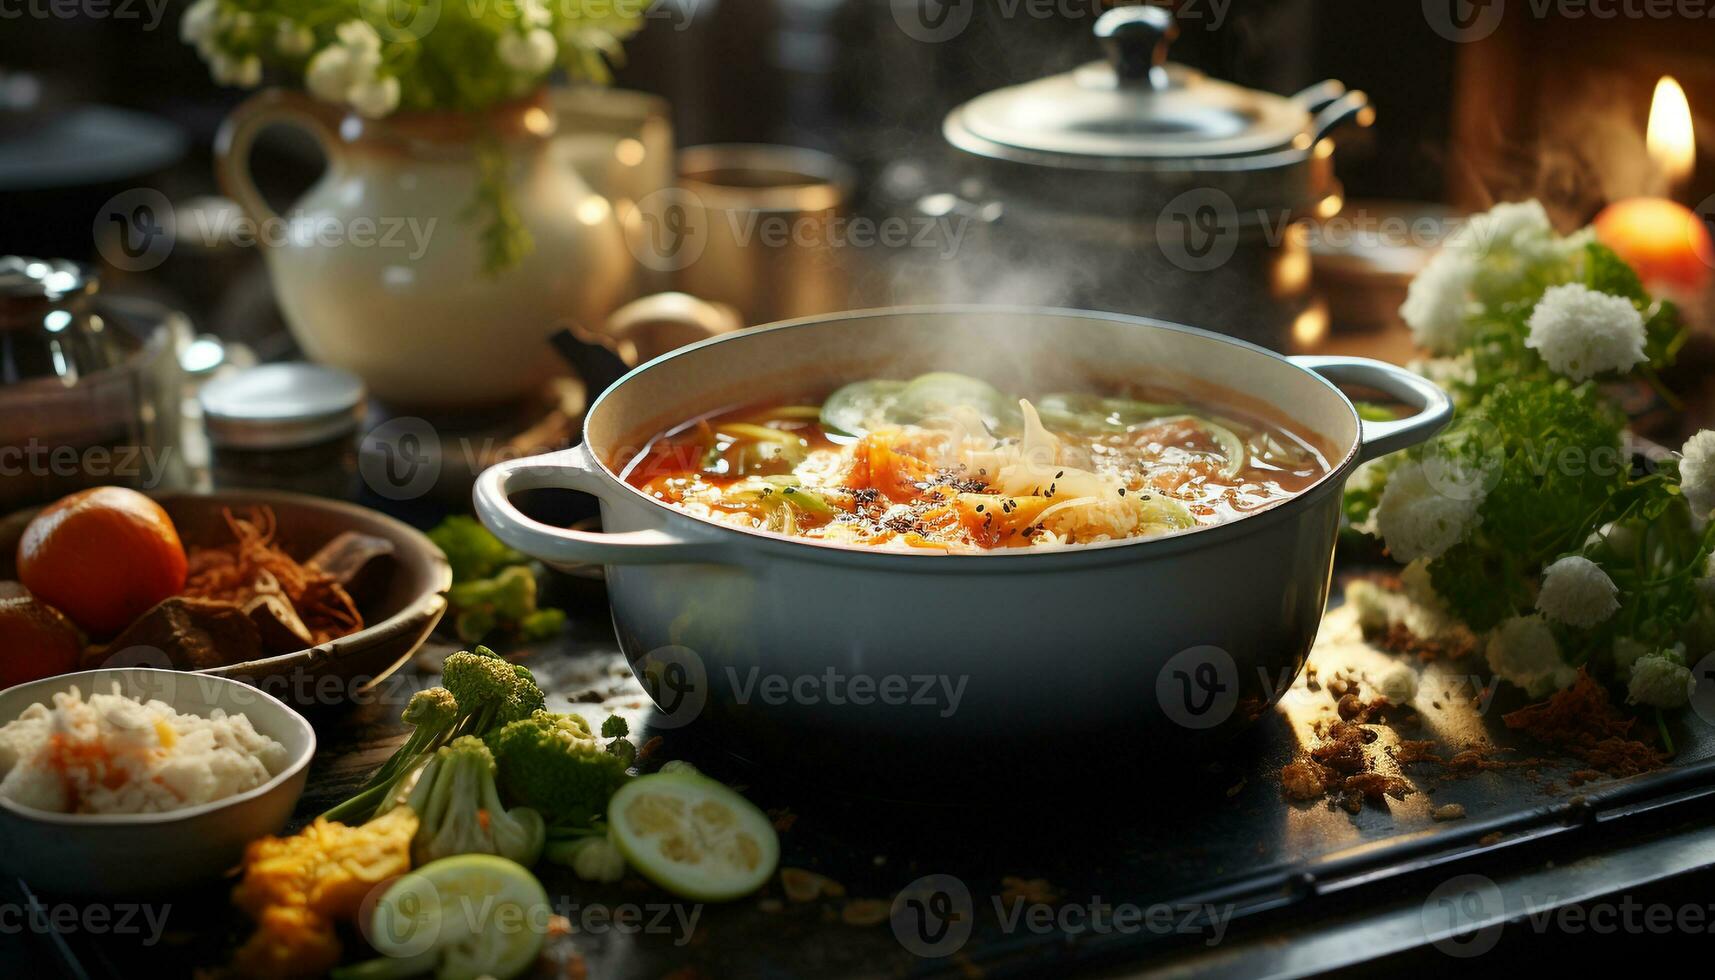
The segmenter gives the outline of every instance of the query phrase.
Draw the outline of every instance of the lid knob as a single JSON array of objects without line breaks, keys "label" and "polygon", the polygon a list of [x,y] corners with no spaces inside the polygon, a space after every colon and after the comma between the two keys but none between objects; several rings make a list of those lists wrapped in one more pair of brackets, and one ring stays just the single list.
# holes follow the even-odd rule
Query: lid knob
[{"label": "lid knob", "polygon": [[1119,83],[1125,85],[1144,83],[1157,90],[1165,89],[1168,84],[1164,68],[1170,43],[1177,37],[1178,30],[1175,18],[1169,10],[1149,4],[1114,8],[1102,15],[1094,24],[1094,34],[1101,45]]}]

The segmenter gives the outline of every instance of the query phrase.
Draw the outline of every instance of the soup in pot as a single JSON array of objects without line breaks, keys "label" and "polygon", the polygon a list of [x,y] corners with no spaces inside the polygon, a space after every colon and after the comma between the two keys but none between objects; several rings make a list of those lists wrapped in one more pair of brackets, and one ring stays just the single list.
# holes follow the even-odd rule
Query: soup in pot
[{"label": "soup in pot", "polygon": [[938,371],[908,380],[876,379],[845,385],[817,404],[798,402],[746,406],[698,418],[657,437],[623,468],[623,477],[639,490],[686,513],[733,526],[828,542],[909,551],[967,552],[1060,546],[1156,536],[1232,520],[1291,498],[1329,472],[1328,462],[1312,442],[1263,419],[1152,392],[1154,399],[1055,392],[1032,398],[1014,398],[982,380]]}]

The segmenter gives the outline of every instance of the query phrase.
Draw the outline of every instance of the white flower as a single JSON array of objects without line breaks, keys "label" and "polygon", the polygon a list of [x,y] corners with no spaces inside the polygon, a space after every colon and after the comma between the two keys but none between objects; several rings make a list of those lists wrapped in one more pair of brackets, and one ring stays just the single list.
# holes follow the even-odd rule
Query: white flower
[{"label": "white flower", "polygon": [[552,22],[552,14],[545,0],[522,0],[520,6],[521,22],[526,28],[548,27]]},{"label": "white flower", "polygon": [[1406,664],[1394,664],[1382,677],[1378,685],[1379,690],[1388,701],[1395,705],[1408,705],[1415,699],[1420,684],[1416,671]]},{"label": "white flower", "polygon": [[351,51],[343,46],[332,45],[317,53],[308,64],[305,74],[306,87],[311,94],[320,100],[333,103],[344,103],[354,83],[355,66]]},{"label": "white flower", "polygon": [[1478,260],[1455,247],[1439,251],[1409,285],[1407,297],[1398,312],[1411,328],[1417,343],[1438,355],[1451,355],[1462,346],[1466,317],[1471,307],[1470,288],[1478,270]]},{"label": "white flower", "polygon": [[1574,555],[1558,559],[1546,568],[1535,606],[1548,619],[1568,625],[1587,628],[1607,620],[1618,610],[1617,587],[1599,565],[1585,557]]},{"label": "white flower", "polygon": [[1665,708],[1682,708],[1689,700],[1695,688],[1695,680],[1691,671],[1683,664],[1683,658],[1670,651],[1658,651],[1639,658],[1633,665],[1628,686],[1628,703]]},{"label": "white flower", "polygon": [[355,85],[348,94],[347,99],[361,115],[373,119],[385,117],[397,108],[401,97],[400,81],[395,77],[369,78]]},{"label": "white flower", "polygon": [[308,54],[314,46],[315,40],[313,33],[306,27],[287,20],[282,20],[277,24],[275,46],[280,53],[289,57],[301,57]]},{"label": "white flower", "polygon": [[1715,552],[1706,559],[1703,571],[1703,575],[1696,580],[1696,586],[1702,599],[1705,604],[1715,605]]},{"label": "white flower", "polygon": [[1535,615],[1508,619],[1491,633],[1486,648],[1487,664],[1495,675],[1524,689],[1531,698],[1540,698],[1570,685],[1576,680],[1577,672],[1562,660],[1559,648],[1546,621]]},{"label": "white flower", "polygon": [[1630,637],[1623,636],[1616,638],[1613,644],[1612,653],[1616,675],[1622,680],[1629,679],[1633,665],[1641,658],[1650,652],[1650,647]]},{"label": "white flower", "polygon": [[336,36],[341,45],[350,49],[354,52],[367,52],[379,56],[383,40],[372,25],[362,20],[351,20],[340,24],[336,29]]},{"label": "white flower", "polygon": [[1454,246],[1483,254],[1531,249],[1545,239],[1551,239],[1554,233],[1552,225],[1540,201],[1534,199],[1523,202],[1507,202],[1498,204],[1486,213],[1474,216],[1450,239]]},{"label": "white flower", "polygon": [[220,84],[244,87],[254,87],[260,83],[262,70],[259,58],[253,55],[241,58],[233,58],[223,54],[217,54],[210,63],[212,78]]},{"label": "white flower", "polygon": [[510,32],[503,34],[497,42],[497,53],[501,62],[516,72],[528,76],[540,75],[552,67],[557,56],[558,46],[553,34],[544,29],[536,28],[521,34]]},{"label": "white flower", "polygon": [[1469,492],[1453,495],[1443,493],[1432,483],[1421,461],[1411,460],[1398,466],[1391,475],[1375,511],[1376,526],[1391,555],[1401,563],[1436,558],[1463,539],[1480,521],[1477,511],[1487,490],[1480,482],[1464,489]]},{"label": "white flower", "polygon": [[1700,521],[1707,520],[1715,510],[1715,430],[1706,430],[1694,434],[1682,447],[1680,465],[1681,488],[1696,518]]},{"label": "white flower", "polygon": [[1643,317],[1629,300],[1589,289],[1576,283],[1550,287],[1532,312],[1526,346],[1538,351],[1551,368],[1579,382],[1606,371],[1624,371],[1647,359]]},{"label": "white flower", "polygon": [[1467,352],[1453,357],[1436,357],[1415,360],[1407,364],[1407,369],[1433,382],[1443,389],[1476,384],[1476,368],[1473,352]]},{"label": "white flower", "polygon": [[196,0],[182,15],[179,26],[180,39],[183,43],[195,45],[200,49],[213,38],[220,11],[217,0]]}]

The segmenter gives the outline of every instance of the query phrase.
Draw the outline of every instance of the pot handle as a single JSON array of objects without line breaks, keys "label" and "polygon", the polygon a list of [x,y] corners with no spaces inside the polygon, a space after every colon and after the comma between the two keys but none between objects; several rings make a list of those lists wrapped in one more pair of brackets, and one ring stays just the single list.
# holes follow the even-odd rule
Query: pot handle
[{"label": "pot handle", "polygon": [[725,549],[715,540],[699,540],[658,529],[613,533],[586,532],[552,526],[531,519],[511,504],[510,495],[523,490],[547,488],[572,489],[602,497],[610,487],[584,446],[580,445],[560,452],[506,461],[488,468],[478,476],[472,493],[475,509],[480,522],[508,546],[555,565],[692,563],[712,560]]},{"label": "pot handle", "polygon": [[1384,422],[1360,420],[1359,461],[1366,461],[1426,441],[1447,424],[1453,416],[1453,405],[1449,396],[1431,381],[1400,366],[1368,358],[1331,355],[1301,355],[1288,358],[1295,365],[1314,372],[1335,383],[1347,383],[1377,389],[1416,408],[1418,412],[1405,418]]},{"label": "pot handle", "polygon": [[[250,221],[259,226],[277,222],[280,217],[268,204],[254,183],[250,167],[251,152],[258,134],[274,125],[287,124],[298,126],[313,135],[331,166],[339,160],[341,144],[336,134],[338,119],[334,109],[301,93],[281,90],[268,90],[254,96],[237,107],[221,124],[215,139],[215,163],[217,180],[224,194],[236,202]],[[265,243],[270,236],[258,236],[258,241]]]},{"label": "pot handle", "polygon": [[1312,123],[1312,145],[1323,142],[1337,130],[1347,124],[1351,123],[1365,129],[1374,123],[1375,111],[1366,93],[1358,90],[1350,90],[1329,101],[1316,111]]}]

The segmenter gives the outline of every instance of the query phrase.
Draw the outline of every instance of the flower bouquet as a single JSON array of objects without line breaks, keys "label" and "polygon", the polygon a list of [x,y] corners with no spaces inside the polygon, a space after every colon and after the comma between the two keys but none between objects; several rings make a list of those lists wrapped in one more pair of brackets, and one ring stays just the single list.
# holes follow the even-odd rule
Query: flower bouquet
[{"label": "flower bouquet", "polygon": [[1715,649],[1715,578],[1710,567],[1715,506],[1715,432],[1698,432],[1675,458],[1653,461],[1633,453],[1625,439],[1616,382],[1646,382],[1672,401],[1658,379],[1686,338],[1675,307],[1646,293],[1630,267],[1586,231],[1558,236],[1539,202],[1500,205],[1462,228],[1412,283],[1400,313],[1433,357],[1414,366],[1452,391],[1456,418],[1441,435],[1419,447],[1365,464],[1347,484],[1345,508],[1354,529],[1379,537],[1395,560],[1405,564],[1402,596],[1359,582],[1349,595],[1367,626],[1402,625],[1424,640],[1465,629],[1480,639],[1493,674],[1540,698],[1573,684],[1580,668],[1624,688],[1631,704],[1655,708],[1666,744],[1660,712],[1685,707],[1695,688],[1691,665]]},{"label": "flower bouquet", "polygon": [[[536,91],[557,68],[571,77],[606,83],[610,78],[607,61],[622,56],[621,42],[639,28],[648,0],[499,0],[489,3],[447,3],[442,0],[195,0],[180,20],[181,39],[195,46],[217,83],[248,88],[260,86],[268,74],[302,87],[323,104],[350,109],[366,119],[383,119],[399,111],[449,111],[475,114]],[[490,273],[510,268],[531,248],[530,236],[513,205],[505,162],[494,141],[489,141],[483,159],[484,179],[472,209],[484,222],[484,266]]]}]

